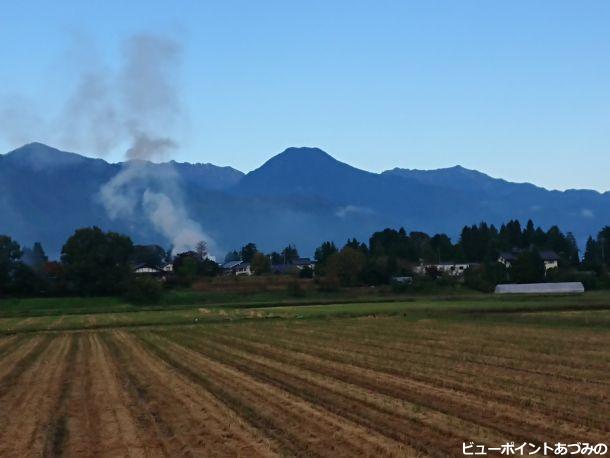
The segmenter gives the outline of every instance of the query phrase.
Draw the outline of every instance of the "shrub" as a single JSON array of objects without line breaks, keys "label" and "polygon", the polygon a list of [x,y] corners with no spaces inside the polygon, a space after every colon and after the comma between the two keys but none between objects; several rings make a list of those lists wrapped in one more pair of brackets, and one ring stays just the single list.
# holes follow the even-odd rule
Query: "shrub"
[{"label": "shrub", "polygon": [[136,304],[153,304],[158,303],[162,295],[162,286],[158,280],[148,277],[138,277],[131,280],[128,286],[125,298],[128,302]]},{"label": "shrub", "polygon": [[253,255],[251,262],[251,269],[255,275],[260,275],[271,272],[271,264],[269,258],[262,253],[258,252]]},{"label": "shrub", "polygon": [[295,280],[287,284],[287,290],[290,296],[297,297],[302,297],[306,294],[304,290],[299,282]]},{"label": "shrub", "polygon": [[366,265],[366,257],[361,251],[351,247],[344,247],[341,251],[330,256],[328,260],[326,271],[327,276],[337,278],[342,286],[356,286],[360,281]]},{"label": "shrub", "polygon": [[324,292],[334,292],[339,291],[340,287],[340,282],[338,277],[330,275],[328,276],[320,277],[317,282],[318,286],[318,290]]},{"label": "shrub", "polygon": [[476,267],[469,268],[465,273],[464,281],[466,286],[472,289],[483,292],[493,292],[497,284],[504,283],[507,281],[507,270],[505,266],[499,263],[486,263]]},{"label": "shrub", "polygon": [[413,285],[410,283],[406,283],[392,282],[391,285],[391,289],[393,293],[398,294],[402,293],[411,292],[413,289]]}]

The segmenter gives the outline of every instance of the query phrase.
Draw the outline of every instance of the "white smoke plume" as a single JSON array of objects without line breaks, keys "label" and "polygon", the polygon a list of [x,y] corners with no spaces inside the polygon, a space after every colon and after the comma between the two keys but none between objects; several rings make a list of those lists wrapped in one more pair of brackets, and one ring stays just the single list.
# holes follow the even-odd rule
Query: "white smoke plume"
[{"label": "white smoke plume", "polygon": [[182,51],[180,43],[170,38],[153,34],[138,34],[122,42],[120,66],[114,68],[105,64],[97,50],[85,37],[77,36],[68,64],[76,64],[78,71],[77,82],[65,105],[56,118],[45,119],[28,99],[18,96],[0,97],[0,134],[14,142],[24,143],[31,140],[31,132],[37,132],[39,137],[69,150],[92,152],[102,156],[119,148],[125,148],[126,163],[121,171],[100,189],[99,198],[110,218],[135,221],[143,214],[156,230],[172,244],[175,253],[194,249],[198,241],[204,241],[212,251],[214,242],[188,214],[181,194],[179,177],[170,164],[159,167],[151,167],[149,161],[165,161],[178,146],[175,131],[183,116],[177,83]]},{"label": "white smoke plume", "polygon": [[215,252],[214,240],[203,232],[199,224],[190,218],[185,207],[178,183],[178,175],[172,167],[154,167],[151,163],[140,160],[133,160],[126,163],[123,169],[100,189],[100,199],[110,217],[116,219],[135,220],[139,214],[143,214],[152,224],[157,231],[171,242],[174,254],[185,251],[194,249],[198,242],[205,241],[210,251]]},{"label": "white smoke plume", "polygon": [[[214,242],[188,214],[181,195],[178,176],[171,166],[163,167],[152,167],[148,161],[165,159],[177,146],[177,142],[171,135],[172,128],[176,123],[181,110],[174,75],[179,63],[180,47],[175,41],[152,35],[139,35],[126,42],[123,51],[123,65],[117,76],[115,85],[117,97],[113,97],[114,109],[112,103],[99,103],[110,122],[106,125],[127,136],[130,145],[125,154],[128,161],[122,170],[101,188],[99,195],[107,213],[113,219],[121,218],[130,219],[139,214],[144,214],[157,231],[171,242],[175,253],[194,249],[198,242],[203,241],[213,250]],[[98,134],[101,139],[107,135]]]}]

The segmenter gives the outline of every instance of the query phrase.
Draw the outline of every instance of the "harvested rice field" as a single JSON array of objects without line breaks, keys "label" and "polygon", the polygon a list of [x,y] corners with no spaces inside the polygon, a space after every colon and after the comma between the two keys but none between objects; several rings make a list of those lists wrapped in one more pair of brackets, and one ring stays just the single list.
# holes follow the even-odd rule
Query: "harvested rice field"
[{"label": "harvested rice field", "polygon": [[[371,316],[316,319],[252,319],[244,321],[190,325],[109,328],[101,330],[29,332],[0,336],[0,456],[136,456],[322,456],[343,457],[366,456],[463,456],[463,443],[487,444],[579,442],[608,443],[610,435],[610,334],[607,328],[545,326],[518,316],[511,321],[479,320],[408,319],[402,316]],[[569,313],[559,321],[568,322],[575,313]]]}]

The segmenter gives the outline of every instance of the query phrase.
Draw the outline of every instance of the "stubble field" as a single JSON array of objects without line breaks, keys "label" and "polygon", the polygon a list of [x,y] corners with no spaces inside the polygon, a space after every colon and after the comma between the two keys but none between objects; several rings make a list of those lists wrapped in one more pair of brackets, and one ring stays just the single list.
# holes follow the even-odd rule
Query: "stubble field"
[{"label": "stubble field", "polygon": [[[386,316],[371,314],[359,317],[257,319],[192,325],[125,327],[99,330],[26,332],[0,337],[0,456],[438,456],[461,456],[463,441],[496,446],[504,443],[607,442],[610,435],[610,338],[607,327],[542,325],[519,314],[509,320],[412,318],[405,314]],[[546,313],[563,323],[578,322],[578,312]],[[603,320],[608,312],[594,311]]]}]

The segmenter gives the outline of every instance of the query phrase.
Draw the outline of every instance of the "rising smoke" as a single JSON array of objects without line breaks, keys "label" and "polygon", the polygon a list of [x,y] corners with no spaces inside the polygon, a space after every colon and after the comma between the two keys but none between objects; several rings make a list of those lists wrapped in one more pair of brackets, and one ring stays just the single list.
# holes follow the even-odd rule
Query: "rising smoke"
[{"label": "rising smoke", "polygon": [[123,41],[120,65],[116,70],[106,66],[95,50],[85,50],[86,62],[79,62],[80,69],[77,84],[57,119],[41,120],[19,99],[3,100],[0,111],[0,130],[9,138],[21,141],[33,130],[65,147],[94,152],[101,155],[121,147],[125,148],[125,162],[121,171],[100,189],[99,199],[110,218],[136,221],[141,214],[172,244],[174,252],[194,249],[198,241],[205,241],[211,250],[215,244],[202,230],[199,224],[189,217],[181,192],[179,176],[170,164],[155,168],[148,161],[165,161],[178,146],[175,131],[182,115],[177,79],[182,50],[177,40],[152,34],[140,34]]},{"label": "rising smoke", "polygon": [[[128,161],[120,172],[101,188],[99,196],[110,218],[131,218],[139,212],[145,215],[157,231],[169,240],[175,253],[191,249],[200,241],[205,241],[212,250],[213,241],[187,213],[180,190],[178,175],[172,167],[152,167],[148,161],[165,159],[177,146],[177,141],[169,135],[181,112],[175,78],[175,72],[178,67],[181,49],[177,42],[154,35],[138,35],[126,42],[123,51],[123,65],[116,78],[118,108],[110,111],[119,114],[120,128],[130,141],[125,155]],[[112,116],[110,126],[115,126],[116,117]]]}]

